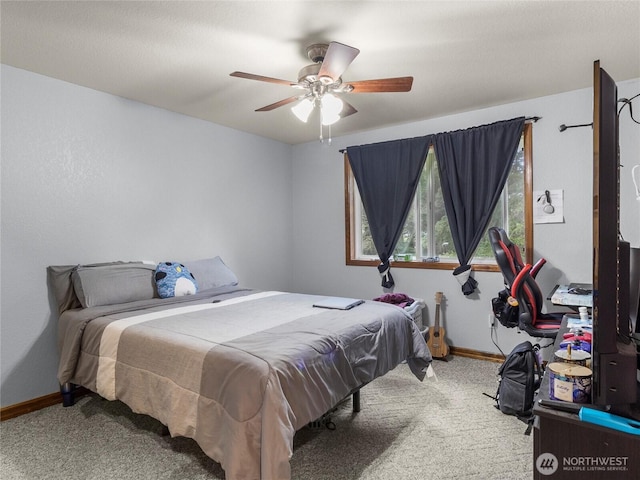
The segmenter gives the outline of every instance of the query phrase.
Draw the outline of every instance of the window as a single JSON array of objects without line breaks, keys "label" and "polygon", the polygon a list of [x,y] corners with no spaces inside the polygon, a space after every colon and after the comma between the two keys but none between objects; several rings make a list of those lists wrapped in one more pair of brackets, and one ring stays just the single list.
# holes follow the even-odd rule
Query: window
[{"label": "window", "polygon": [[[446,215],[434,150],[430,147],[414,201],[393,255],[393,267],[453,269],[459,265]],[[514,243],[525,247],[524,257],[528,263],[532,263],[532,173],[531,124],[526,124],[506,185],[488,226],[499,226],[505,229]],[[348,265],[377,265],[379,261],[369,230],[368,223],[348,161],[345,155],[346,252]],[[473,269],[481,271],[499,271],[490,245],[486,232],[472,259]]]}]

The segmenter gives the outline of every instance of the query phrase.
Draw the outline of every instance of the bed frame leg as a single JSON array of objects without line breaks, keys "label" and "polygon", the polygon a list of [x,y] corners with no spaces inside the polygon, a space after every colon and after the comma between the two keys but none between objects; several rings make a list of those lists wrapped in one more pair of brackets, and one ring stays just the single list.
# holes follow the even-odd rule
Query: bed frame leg
[{"label": "bed frame leg", "polygon": [[75,385],[69,382],[61,384],[60,389],[63,399],[63,407],[73,406],[75,402],[74,395]]},{"label": "bed frame leg", "polygon": [[353,411],[356,412],[360,412],[361,408],[360,399],[360,391],[359,389],[354,392],[353,391],[352,397]]}]

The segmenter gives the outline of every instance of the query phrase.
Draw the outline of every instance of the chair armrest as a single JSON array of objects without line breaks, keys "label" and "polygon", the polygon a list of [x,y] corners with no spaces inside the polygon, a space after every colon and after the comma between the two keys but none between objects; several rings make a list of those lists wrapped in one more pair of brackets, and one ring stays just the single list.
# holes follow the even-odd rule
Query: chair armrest
[{"label": "chair armrest", "polygon": [[523,284],[526,276],[529,275],[532,268],[531,264],[526,264],[523,268],[514,279],[511,289],[511,294],[518,299],[520,287],[521,289]]},{"label": "chair armrest", "polygon": [[546,259],[542,258],[540,258],[531,269],[530,273],[533,278],[535,278],[538,272],[546,262]]}]

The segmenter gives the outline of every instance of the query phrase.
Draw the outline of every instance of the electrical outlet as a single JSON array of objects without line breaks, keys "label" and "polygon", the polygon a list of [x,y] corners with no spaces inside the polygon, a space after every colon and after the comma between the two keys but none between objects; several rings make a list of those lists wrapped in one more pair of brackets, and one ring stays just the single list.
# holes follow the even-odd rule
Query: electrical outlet
[{"label": "electrical outlet", "polygon": [[490,329],[492,329],[495,325],[495,317],[493,313],[491,311],[488,315],[488,324]]}]

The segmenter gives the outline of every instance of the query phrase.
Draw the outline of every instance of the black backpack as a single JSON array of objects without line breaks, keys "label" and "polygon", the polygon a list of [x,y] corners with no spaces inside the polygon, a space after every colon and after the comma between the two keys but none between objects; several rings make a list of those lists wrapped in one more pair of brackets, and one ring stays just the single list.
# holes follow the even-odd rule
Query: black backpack
[{"label": "black backpack", "polygon": [[[523,421],[531,423],[535,392],[539,389],[543,374],[537,353],[539,345],[534,346],[531,342],[526,341],[516,346],[507,357],[498,372],[499,383],[495,399],[496,405],[503,413],[516,416]],[[530,429],[525,433],[529,433]]]}]

